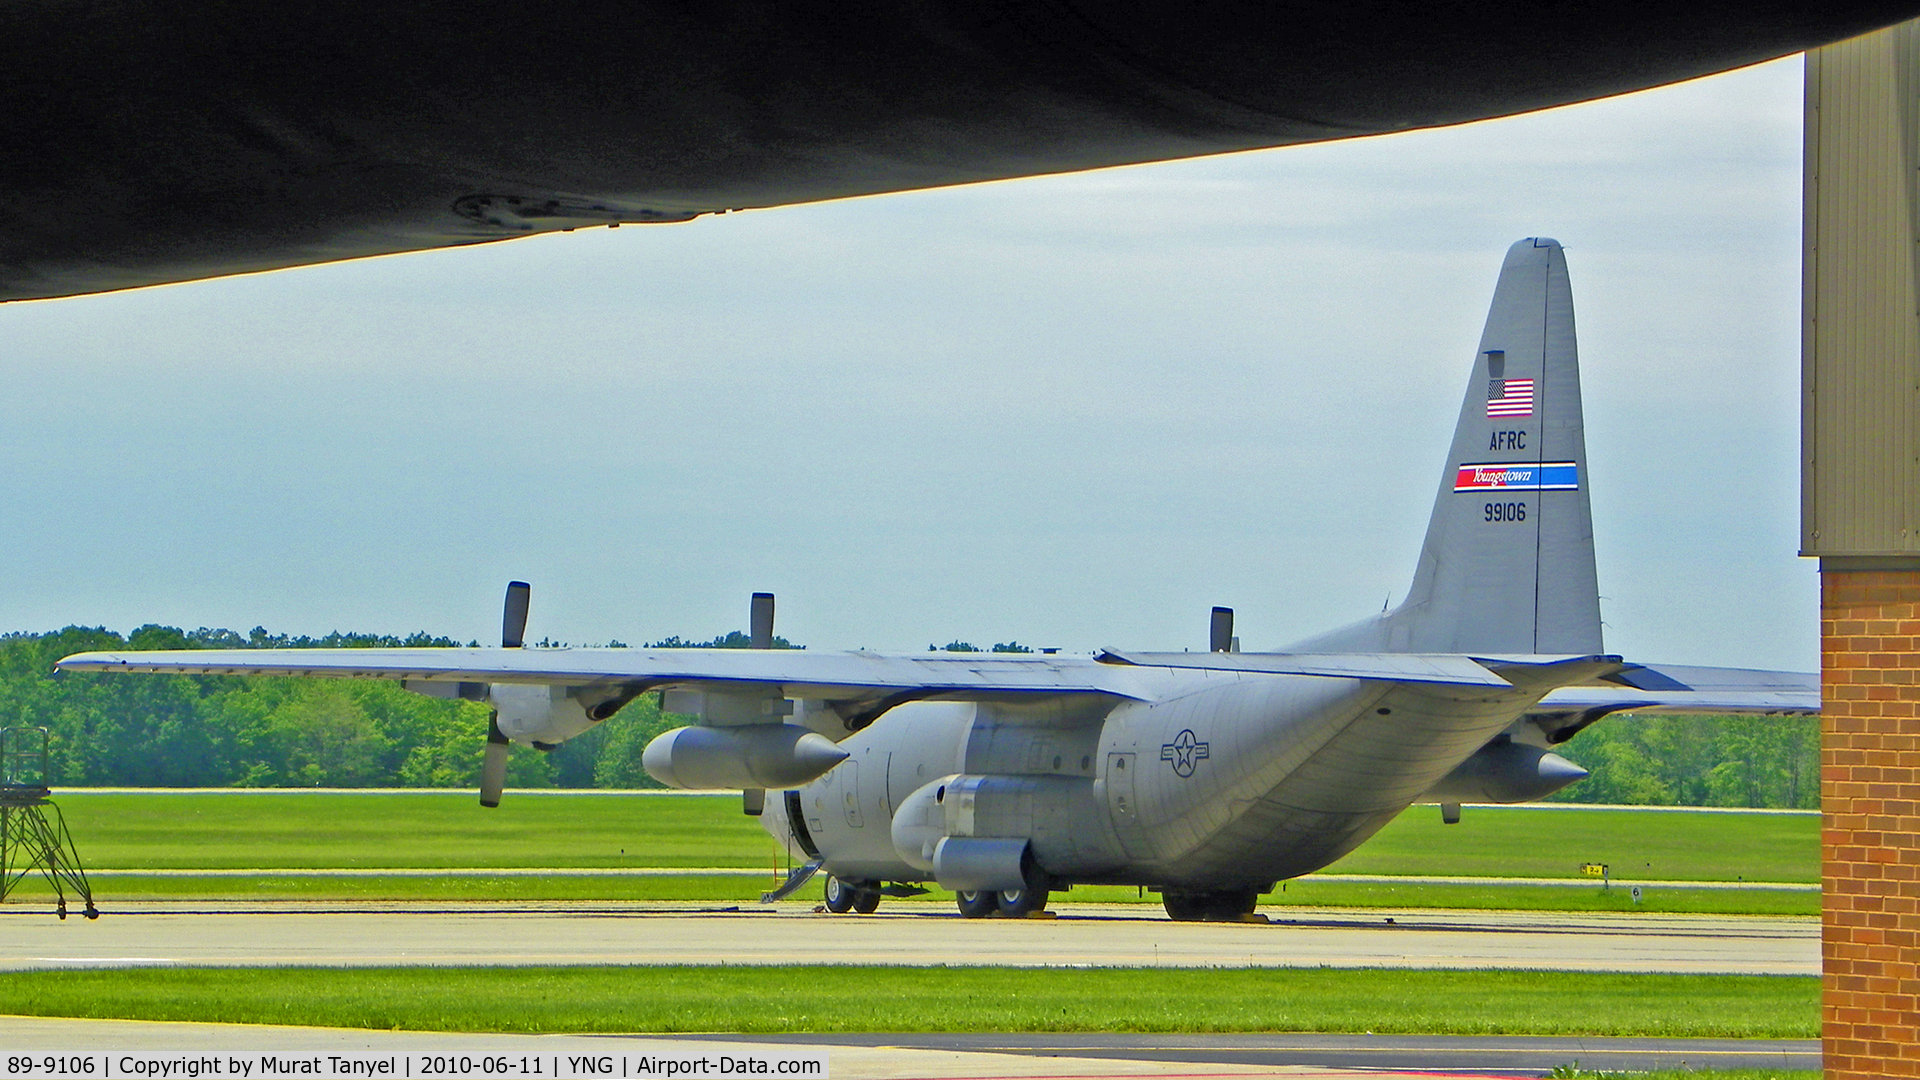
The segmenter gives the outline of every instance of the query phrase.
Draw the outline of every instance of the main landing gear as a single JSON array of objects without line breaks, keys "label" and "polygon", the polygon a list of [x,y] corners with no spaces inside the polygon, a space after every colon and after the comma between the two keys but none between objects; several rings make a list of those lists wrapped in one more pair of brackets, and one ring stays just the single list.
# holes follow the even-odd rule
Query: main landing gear
[{"label": "main landing gear", "polygon": [[1248,887],[1214,890],[1186,892],[1169,889],[1163,891],[1163,904],[1170,919],[1177,921],[1238,921],[1244,916],[1254,913],[1259,897],[1258,889]]},{"label": "main landing gear", "polygon": [[1030,857],[1023,859],[1021,870],[1023,887],[1009,890],[987,891],[961,891],[956,893],[957,906],[962,917],[977,918],[997,914],[1007,917],[1021,918],[1045,910],[1050,899],[1050,886],[1058,883],[1033,865]]},{"label": "main landing gear", "polygon": [[955,894],[959,911],[963,917],[972,918],[986,917],[993,914],[998,910],[997,893],[989,891],[960,891]]},{"label": "main landing gear", "polygon": [[956,902],[961,916],[969,918],[979,918],[997,914],[1008,917],[1023,917],[1046,909],[1050,896],[1050,890],[1024,888],[1016,890],[990,891],[962,891],[956,893]]}]

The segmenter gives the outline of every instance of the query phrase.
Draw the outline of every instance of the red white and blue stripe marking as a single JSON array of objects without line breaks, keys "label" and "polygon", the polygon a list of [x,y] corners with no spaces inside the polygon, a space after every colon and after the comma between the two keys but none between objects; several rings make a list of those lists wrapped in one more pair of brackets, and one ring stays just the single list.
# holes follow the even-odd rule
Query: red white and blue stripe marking
[{"label": "red white and blue stripe marking", "polygon": [[1484,463],[1462,464],[1458,466],[1454,491],[1545,491],[1578,489],[1578,465],[1574,462],[1550,462],[1546,463]]}]

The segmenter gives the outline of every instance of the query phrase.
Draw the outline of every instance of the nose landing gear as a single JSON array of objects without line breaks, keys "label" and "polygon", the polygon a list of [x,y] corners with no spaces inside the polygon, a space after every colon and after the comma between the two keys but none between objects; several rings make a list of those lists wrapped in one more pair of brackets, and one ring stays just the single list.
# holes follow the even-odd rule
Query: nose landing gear
[{"label": "nose landing gear", "polygon": [[837,914],[843,914],[850,911],[861,914],[870,914],[876,910],[884,893],[880,884],[875,882],[856,882],[829,875],[824,883],[824,904],[828,911]]}]

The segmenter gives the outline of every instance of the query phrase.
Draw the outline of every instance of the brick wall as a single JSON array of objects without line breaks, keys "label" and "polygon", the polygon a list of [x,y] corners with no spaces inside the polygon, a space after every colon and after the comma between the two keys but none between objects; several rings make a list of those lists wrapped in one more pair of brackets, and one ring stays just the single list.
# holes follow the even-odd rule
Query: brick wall
[{"label": "brick wall", "polygon": [[1827,1077],[1920,1077],[1920,571],[1828,571],[1822,573],[1823,724],[1822,787],[1824,1065]]}]

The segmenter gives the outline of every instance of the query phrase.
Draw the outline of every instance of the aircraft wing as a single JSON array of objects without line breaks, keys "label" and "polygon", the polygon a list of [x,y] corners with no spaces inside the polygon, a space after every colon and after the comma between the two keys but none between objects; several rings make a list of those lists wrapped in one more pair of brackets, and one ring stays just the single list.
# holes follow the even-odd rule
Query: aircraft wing
[{"label": "aircraft wing", "polygon": [[1144,701],[1152,696],[1141,678],[1148,669],[1164,668],[1507,688],[1513,683],[1472,657],[1447,654],[1323,654],[1133,653],[1105,650],[1093,657],[962,653],[892,655],[864,652],[732,649],[660,649],[427,648],[376,649],[194,650],[82,653],[61,659],[56,668],[64,671],[398,679],[412,683],[510,683],[576,687],[640,684],[644,690],[668,687],[717,690],[776,689],[789,698],[838,699],[911,691],[929,697],[971,698],[1008,695],[1093,694]]},{"label": "aircraft wing", "polygon": [[58,661],[57,670],[159,674],[244,675],[395,679],[413,683],[501,683],[575,687],[614,686],[729,691],[779,691],[783,696],[806,699],[848,699],[900,692],[959,698],[1096,693],[1122,699],[1145,699],[1137,677],[1127,669],[1094,663],[1085,657],[934,653],[925,656],[795,650],[582,648],[405,648],[395,649],[194,650],[80,653]]},{"label": "aircraft wing", "polygon": [[[1090,693],[1140,701],[1154,696],[1140,679],[1141,669],[1166,668],[1492,687],[1512,685],[1497,672],[1514,658],[1476,658],[1453,654],[1136,653],[1105,649],[1094,657],[953,653],[914,655],[793,650],[689,649],[400,648],[389,649],[192,650],[82,653],[66,657],[55,665],[62,671],[396,679],[424,683],[478,682],[579,687],[643,684],[645,688],[776,689],[793,698],[833,699],[908,691],[959,698]],[[1554,690],[1540,703],[1543,711],[1618,711],[1818,713],[1820,691],[1818,674],[1629,663],[1617,675]]]},{"label": "aircraft wing", "polygon": [[869,0],[827,6],[755,0],[566,0],[534,6],[443,0],[220,4],[216,11],[160,0],[0,4],[0,28],[8,45],[0,144],[8,190],[0,214],[0,300],[61,296],[621,223],[667,223],[709,214],[1440,126],[1561,105],[1730,69],[1853,36],[1915,15],[1916,0],[1723,0],[1671,5],[1535,5],[1500,2],[1371,5],[1363,24],[1342,3],[989,3]]}]

